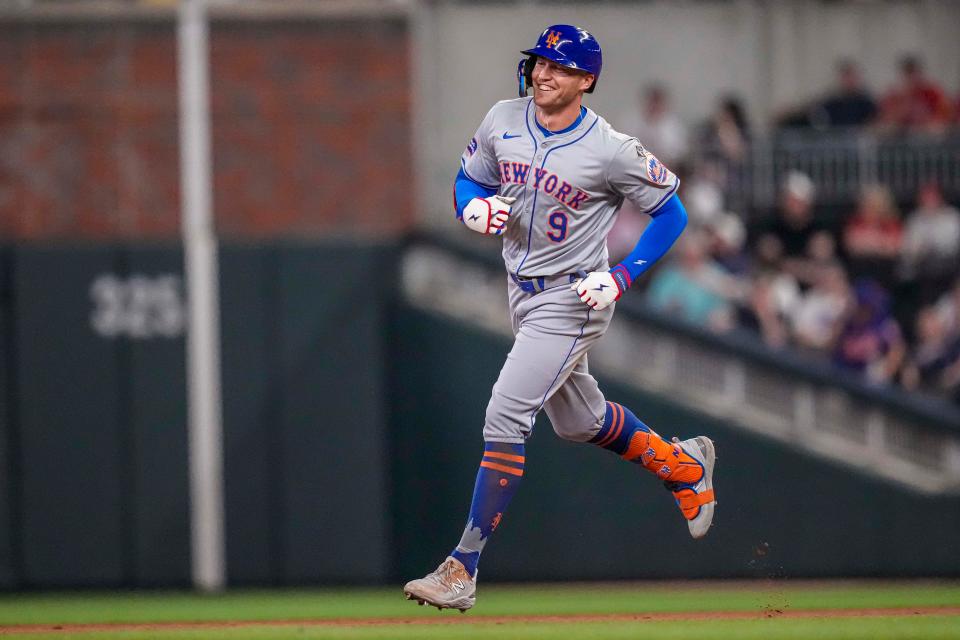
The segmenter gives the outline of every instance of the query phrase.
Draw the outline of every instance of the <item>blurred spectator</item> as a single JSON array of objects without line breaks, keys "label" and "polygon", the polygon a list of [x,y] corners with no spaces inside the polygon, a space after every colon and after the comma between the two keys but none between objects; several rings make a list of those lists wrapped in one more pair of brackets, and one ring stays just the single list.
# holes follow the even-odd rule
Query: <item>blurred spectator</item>
[{"label": "blurred spectator", "polygon": [[960,265],[960,211],[945,202],[939,186],[929,182],[918,192],[918,208],[908,216],[906,221],[900,268],[903,279],[918,286],[917,294],[922,304],[927,304],[948,288]]},{"label": "blurred spectator", "polygon": [[860,70],[854,62],[849,60],[841,60],[836,64],[837,85],[833,92],[811,108],[810,119],[812,125],[819,128],[864,126],[871,123],[876,116],[878,109],[874,100],[863,85]]},{"label": "blurred spectator", "polygon": [[810,236],[803,257],[799,258],[785,258],[784,263],[785,270],[795,276],[799,282],[808,287],[820,280],[824,272],[840,265],[837,253],[837,242],[832,232],[820,229]]},{"label": "blurred spectator", "polygon": [[880,123],[888,128],[921,131],[942,131],[952,120],[952,105],[941,87],[926,77],[921,60],[914,56],[906,56],[900,62],[901,77],[899,83],[888,92],[881,104]]},{"label": "blurred spectator", "polygon": [[851,293],[846,273],[841,265],[836,265],[821,272],[811,288],[799,298],[793,307],[790,319],[793,338],[798,347],[820,351],[827,351],[837,338],[851,302]]},{"label": "blurred spectator", "polygon": [[813,215],[813,206],[815,194],[815,187],[811,179],[801,172],[793,171],[787,177],[782,187],[778,215],[769,231],[779,240],[784,257],[804,258],[811,236],[822,228]]},{"label": "blurred spectator", "polygon": [[843,246],[853,278],[866,277],[873,277],[888,287],[892,286],[895,268],[900,254],[903,238],[903,230],[898,210],[889,189],[880,185],[872,185],[864,188],[861,193],[857,210],[846,223],[843,230]]},{"label": "blurred spectator", "polygon": [[935,307],[929,306],[921,309],[917,316],[916,323],[917,345],[913,350],[902,374],[902,384],[909,390],[922,389],[960,400],[960,332],[951,332],[947,323]]},{"label": "blurred spectator", "polygon": [[727,96],[719,101],[715,110],[703,126],[699,134],[695,160],[700,174],[720,187],[723,193],[734,194],[742,193],[745,185],[750,183],[752,168],[750,161],[750,137],[746,115],[741,101],[737,97]]},{"label": "blurred spectator", "polygon": [[949,331],[960,334],[960,277],[954,283],[952,288],[941,296],[936,303],[936,307],[937,313],[941,316]]},{"label": "blurred spectator", "polygon": [[719,332],[728,331],[732,326],[732,308],[728,301],[742,294],[736,282],[707,256],[705,238],[700,232],[685,233],[678,242],[676,258],[663,266],[653,277],[646,293],[647,304],[652,308]]},{"label": "blurred spectator", "polygon": [[717,158],[730,162],[738,163],[745,160],[748,151],[749,135],[748,124],[743,103],[735,96],[726,96],[719,101],[717,108],[706,123],[702,137],[701,144],[706,153],[713,158]]},{"label": "blurred spectator", "polygon": [[789,338],[789,316],[799,296],[799,291],[794,280],[787,274],[772,272],[761,272],[754,280],[750,295],[750,306],[748,312],[753,315],[746,325],[752,325],[759,332],[762,339],[768,346],[779,348],[786,346]]},{"label": "blurred spectator", "polygon": [[833,351],[833,361],[839,368],[863,373],[870,382],[880,383],[890,381],[897,373],[903,360],[906,349],[900,328],[889,309],[889,294],[878,284],[869,280],[860,280],[854,286],[854,303],[837,338]]},{"label": "blurred spectator", "polygon": [[736,277],[744,277],[748,275],[751,265],[749,257],[744,251],[746,236],[746,229],[744,223],[736,214],[728,212],[722,212],[713,219],[705,228],[709,252],[714,261],[728,273]]},{"label": "blurred spectator", "polygon": [[699,228],[713,223],[723,212],[723,194],[719,186],[708,177],[710,171],[693,174],[683,186],[682,198],[688,214],[689,225],[694,228]]},{"label": "blurred spectator", "polygon": [[780,242],[773,234],[767,234],[758,240],[755,247],[755,265],[753,283],[746,303],[741,309],[740,324],[759,333],[764,342],[770,346],[779,348],[787,345],[789,337],[789,319],[800,296],[800,290],[796,280],[793,276],[782,270],[783,250]]},{"label": "blurred spectator", "polygon": [[658,84],[653,84],[638,93],[638,109],[625,117],[623,131],[635,137],[662,162],[675,171],[677,166],[685,162],[688,151],[688,131],[681,119],[672,109],[666,88]]},{"label": "blurred spectator", "polygon": [[782,188],[778,215],[766,234],[775,238],[781,247],[783,257],[782,268],[807,284],[817,277],[815,271],[824,266],[832,266],[836,259],[835,238],[814,216],[813,207],[815,188],[809,177],[799,171],[793,171],[787,177]]}]

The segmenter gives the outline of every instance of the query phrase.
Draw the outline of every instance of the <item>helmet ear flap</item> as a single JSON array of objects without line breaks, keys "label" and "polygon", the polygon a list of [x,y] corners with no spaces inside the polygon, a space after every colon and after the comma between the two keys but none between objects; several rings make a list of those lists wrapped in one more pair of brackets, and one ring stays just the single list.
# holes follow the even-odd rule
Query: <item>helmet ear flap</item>
[{"label": "helmet ear flap", "polygon": [[524,70],[526,60],[525,58],[521,58],[518,64],[517,70],[518,92],[520,98],[526,97],[527,93],[528,85]]},{"label": "helmet ear flap", "polygon": [[536,62],[536,56],[530,56],[519,61],[517,72],[518,77],[519,97],[526,97],[528,90],[533,84],[532,71]]}]

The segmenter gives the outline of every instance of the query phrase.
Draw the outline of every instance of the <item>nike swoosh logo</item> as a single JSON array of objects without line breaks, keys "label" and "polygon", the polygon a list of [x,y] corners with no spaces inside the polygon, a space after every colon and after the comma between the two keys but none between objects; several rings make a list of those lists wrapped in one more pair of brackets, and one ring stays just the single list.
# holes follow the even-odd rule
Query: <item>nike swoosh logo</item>
[{"label": "nike swoosh logo", "polygon": [[503,137],[503,139],[507,140],[509,139],[518,138],[522,136],[520,135],[511,135],[507,132],[504,132]]}]

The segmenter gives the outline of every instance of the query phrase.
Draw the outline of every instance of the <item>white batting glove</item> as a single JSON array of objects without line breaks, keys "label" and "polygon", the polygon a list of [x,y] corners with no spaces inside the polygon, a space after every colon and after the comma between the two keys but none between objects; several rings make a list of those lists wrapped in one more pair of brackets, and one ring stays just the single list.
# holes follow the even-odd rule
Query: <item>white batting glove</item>
[{"label": "white batting glove", "polygon": [[586,278],[577,280],[572,284],[571,289],[576,291],[582,301],[592,308],[599,311],[607,307],[620,298],[623,292],[617,282],[608,271],[590,272]]},{"label": "white batting glove", "polygon": [[474,198],[464,208],[462,220],[467,227],[481,234],[501,235],[505,229],[511,213],[511,206],[516,198],[495,195],[485,198]]}]

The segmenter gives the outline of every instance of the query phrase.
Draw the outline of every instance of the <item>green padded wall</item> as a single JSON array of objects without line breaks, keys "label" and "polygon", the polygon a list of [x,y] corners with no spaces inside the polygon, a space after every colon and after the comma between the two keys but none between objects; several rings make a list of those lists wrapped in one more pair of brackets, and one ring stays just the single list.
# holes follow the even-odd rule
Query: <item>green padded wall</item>
[{"label": "green padded wall", "polygon": [[89,288],[97,275],[117,271],[119,256],[110,248],[22,247],[15,250],[14,296],[17,301],[15,320],[17,329],[16,366],[21,480],[23,579],[28,586],[116,585],[131,577],[130,552],[132,538],[124,505],[132,480],[123,461],[128,435],[121,427],[126,400],[121,396],[124,375],[118,343],[101,338],[91,330]]},{"label": "green padded wall", "polygon": [[[187,443],[185,332],[175,336],[123,341],[125,348],[126,390],[129,406],[128,462],[127,475],[131,478],[132,488],[127,495],[127,505],[133,525],[133,583],[150,586],[188,583],[190,574],[189,480],[188,476]],[[181,299],[185,299],[182,275],[183,256],[179,249],[140,247],[124,251],[127,274],[150,278],[173,277],[178,282]]]},{"label": "green padded wall", "polygon": [[272,247],[224,247],[221,262],[228,555],[230,579],[235,583],[375,582],[383,579],[390,566],[387,457],[386,347],[384,343],[385,304],[393,292],[394,251],[380,246],[286,244]]},{"label": "green padded wall", "polygon": [[[706,539],[693,541],[667,490],[644,471],[601,449],[559,440],[542,414],[527,445],[524,481],[484,555],[481,566],[485,580],[505,580],[866,575],[958,575],[960,564],[953,539],[960,523],[960,498],[924,497],[802,453],[601,377],[601,385],[608,397],[633,409],[646,423],[665,436],[707,434],[715,440],[719,458],[716,480],[718,503],[715,525]],[[394,314],[392,399],[393,409],[395,579],[414,578],[437,565],[456,543],[464,525],[482,445],[481,429],[488,394],[510,345],[508,340],[475,330],[444,317],[401,306]]]},{"label": "green padded wall", "polygon": [[13,374],[14,354],[13,316],[14,312],[13,285],[13,262],[10,247],[0,246],[0,588],[11,588],[19,582],[19,556],[17,549],[19,528],[16,524],[15,504],[19,495],[19,465],[16,458],[16,412],[15,401],[16,395],[15,378]]}]

